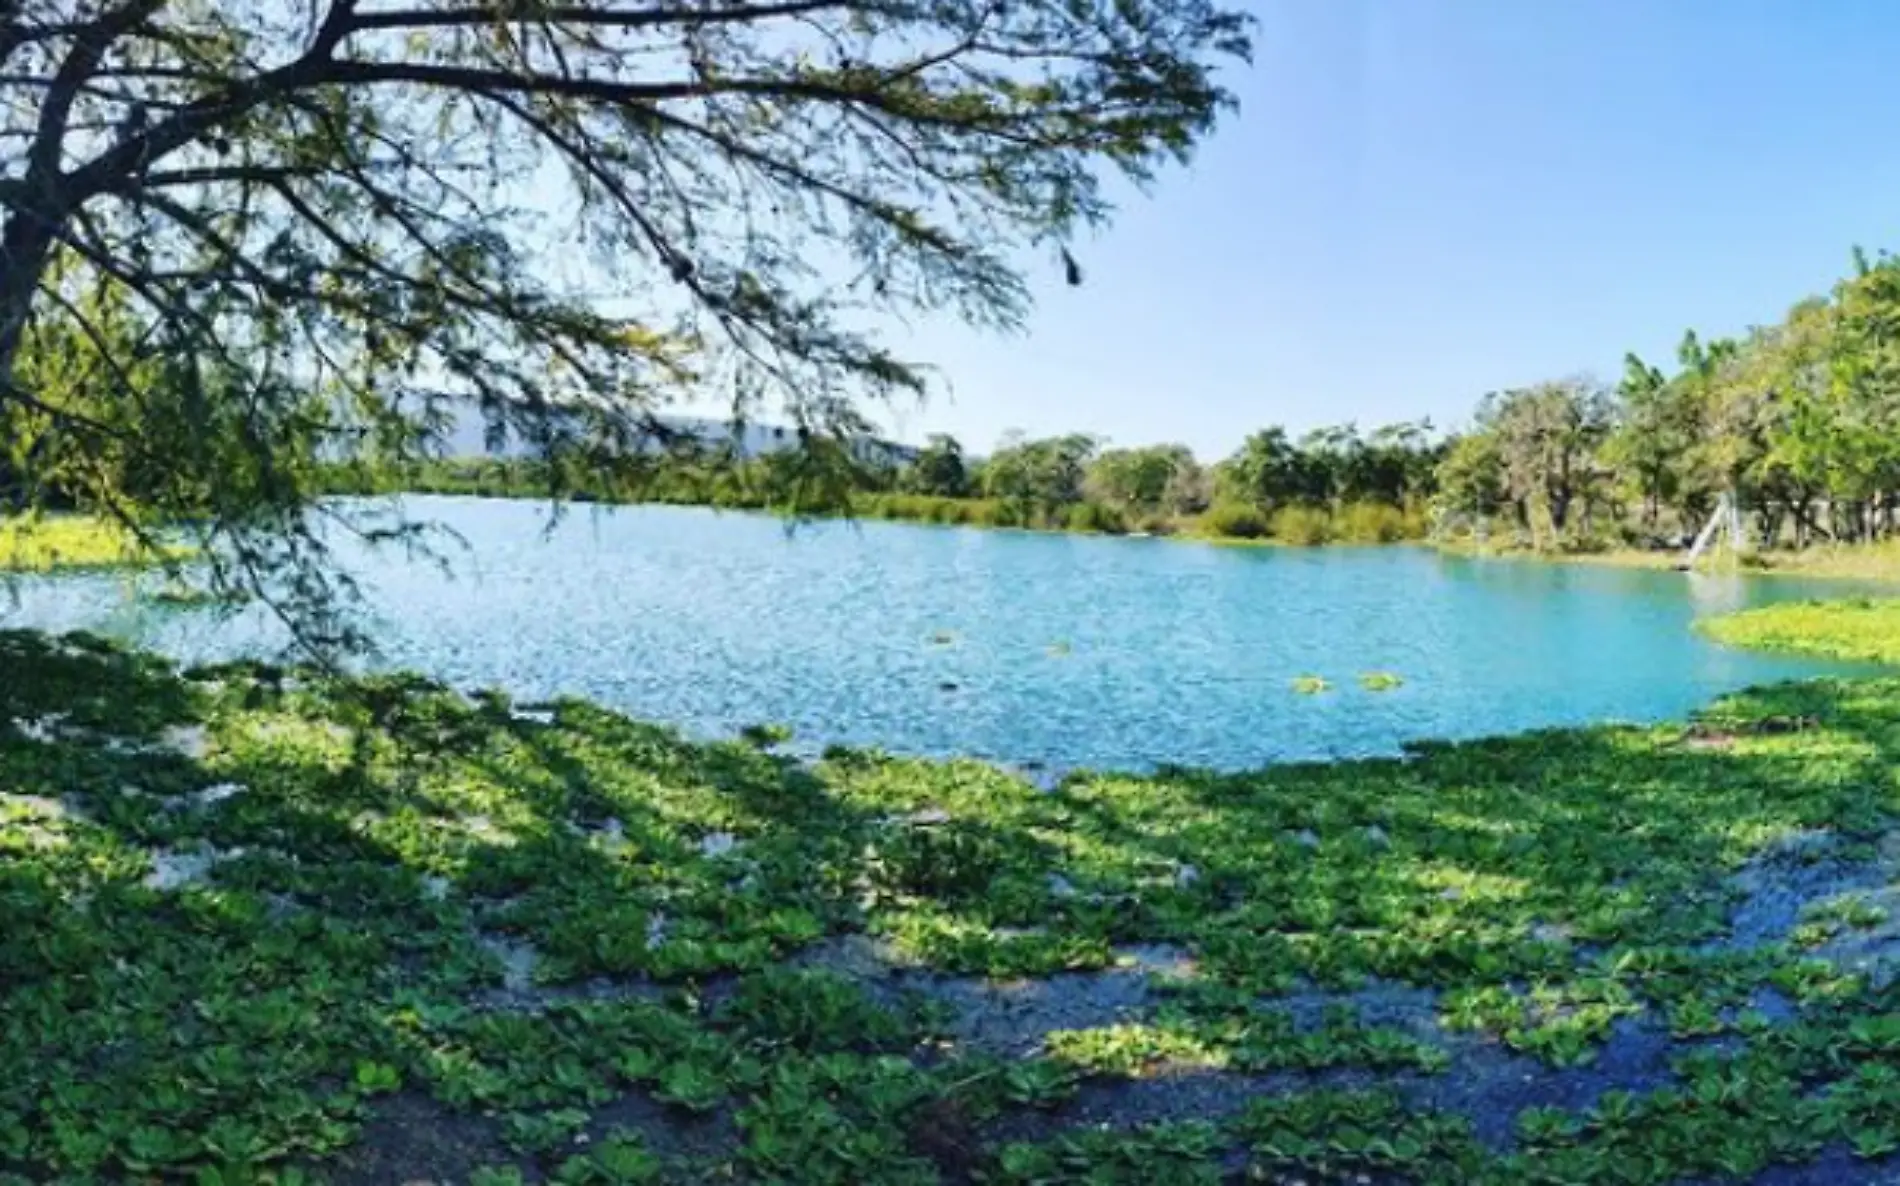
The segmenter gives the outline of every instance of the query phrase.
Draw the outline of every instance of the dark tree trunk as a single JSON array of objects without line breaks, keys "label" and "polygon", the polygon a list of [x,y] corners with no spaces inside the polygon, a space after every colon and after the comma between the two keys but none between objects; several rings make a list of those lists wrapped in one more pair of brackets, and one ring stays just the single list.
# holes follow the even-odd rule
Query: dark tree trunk
[{"label": "dark tree trunk", "polygon": [[1563,532],[1568,521],[1572,495],[1567,491],[1552,492],[1548,500],[1553,529],[1559,533]]},{"label": "dark tree trunk", "polygon": [[15,363],[37,290],[50,260],[54,237],[50,219],[30,209],[15,212],[0,231],[0,398],[14,399]]},{"label": "dark tree trunk", "polygon": [[1788,515],[1792,500],[1785,502],[1767,504],[1759,514],[1759,524],[1760,536],[1764,547],[1773,547],[1780,535],[1783,523]]},{"label": "dark tree trunk", "polygon": [[[0,425],[8,408],[34,395],[17,387],[17,361],[37,290],[51,259],[53,238],[48,221],[30,211],[16,211],[0,231]],[[16,471],[10,460],[12,441],[0,440],[0,509],[17,510],[24,501],[24,475]]]}]

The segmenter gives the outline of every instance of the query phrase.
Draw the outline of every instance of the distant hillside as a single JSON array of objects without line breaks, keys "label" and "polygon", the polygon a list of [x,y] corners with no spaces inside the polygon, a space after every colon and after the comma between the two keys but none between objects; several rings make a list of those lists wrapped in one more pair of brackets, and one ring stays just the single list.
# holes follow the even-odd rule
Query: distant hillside
[{"label": "distant hillside", "polygon": [[[529,452],[528,447],[516,439],[510,439],[498,450],[488,448],[485,425],[479,413],[472,409],[459,416],[442,447],[443,457],[456,459],[482,457],[521,457]],[[745,424],[737,441],[740,455],[748,459],[797,447],[796,429],[780,425]],[[668,415],[658,418],[669,428],[678,433],[695,436],[710,446],[722,446],[733,441],[733,426],[728,422],[702,417]],[[916,449],[893,441],[866,440],[865,452],[880,451],[900,462],[914,458]]]}]

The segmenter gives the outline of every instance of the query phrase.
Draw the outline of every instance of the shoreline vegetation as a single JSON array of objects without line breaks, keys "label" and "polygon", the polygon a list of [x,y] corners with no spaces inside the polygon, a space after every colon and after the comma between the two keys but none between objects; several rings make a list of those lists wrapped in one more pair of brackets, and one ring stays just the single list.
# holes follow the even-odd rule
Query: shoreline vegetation
[{"label": "shoreline vegetation", "polygon": [[[1754,576],[1788,576],[1827,580],[1879,582],[1900,582],[1900,542],[1884,541],[1867,544],[1819,545],[1800,550],[1753,551],[1738,555],[1727,548],[1706,553],[1695,566],[1697,572],[1728,572]],[[1468,540],[1429,539],[1430,546],[1447,555],[1486,560],[1570,564],[1682,571],[1686,550],[1607,547],[1597,550],[1554,550],[1517,546],[1484,546]]]},{"label": "shoreline vegetation", "polygon": [[1776,1165],[1843,1183],[1881,1181],[1900,1150],[1898,986],[1900,833],[1890,773],[1900,754],[1900,681],[1813,681],[1728,696],[1684,724],[1587,727],[1409,748],[1408,759],[1295,764],[1244,771],[1073,772],[1047,787],[983,762],[911,760],[836,746],[815,763],[780,753],[782,728],[702,743],[575,699],[535,706],[404,675],[349,677],[245,662],[188,670],[93,637],[0,633],[0,1060],[0,1180],[192,1176],[202,1181],[715,1182],[1040,1184],[1380,1180],[1450,1183],[1741,1181]]},{"label": "shoreline vegetation", "polygon": [[[804,516],[847,516],[943,524],[1290,545],[1427,542],[1451,552],[1673,568],[1698,533],[1725,520],[1734,526],[1715,561],[1762,572],[1900,580],[1900,400],[1900,357],[1882,345],[1900,298],[1900,260],[1855,254],[1853,273],[1774,323],[1726,340],[1684,334],[1671,372],[1630,355],[1617,383],[1576,376],[1493,392],[1480,399],[1467,426],[1445,434],[1424,420],[1363,429],[1348,423],[1293,436],[1278,426],[1253,431],[1230,456],[1205,464],[1181,443],[1119,448],[1084,432],[1042,437],[1009,432],[983,457],[943,433],[914,448],[872,438],[862,418],[791,428],[742,423],[671,428],[649,408],[631,424],[551,411],[535,432],[503,420],[484,424],[500,456],[417,462],[417,452],[444,445],[454,414],[426,401],[383,455],[358,443],[337,462],[306,455],[280,472],[296,497],[412,492],[700,505]],[[153,502],[149,475],[114,469],[103,490],[137,506]],[[101,506],[102,491],[65,481],[45,486],[49,506]],[[175,514],[203,511],[203,491],[178,490],[156,499]]]},{"label": "shoreline vegetation", "polygon": [[[854,518],[948,526],[1157,538],[1222,545],[1311,546],[1409,543],[1427,545],[1444,554],[1476,559],[1680,570],[1686,549],[1678,546],[1638,548],[1603,542],[1559,548],[1540,547],[1506,536],[1503,543],[1484,543],[1434,533],[1427,509],[1361,502],[1334,508],[1290,506],[1270,514],[1224,504],[1194,514],[1130,519],[1098,504],[1078,504],[1065,515],[1006,500],[893,493],[858,495],[836,510],[797,509],[751,488],[710,492],[638,483],[622,487],[604,485],[569,490],[560,497],[584,504],[696,506],[793,517]],[[327,483],[334,492],[359,495],[424,494],[483,498],[546,499],[554,488],[538,462],[464,458],[379,471],[372,481],[359,472],[335,471]],[[1837,544],[1736,553],[1730,548],[1711,549],[1698,563],[1698,570],[1900,583],[1900,539],[1860,544]]]},{"label": "shoreline vegetation", "polygon": [[943,433],[914,448],[869,437],[864,420],[786,428],[733,422],[722,432],[679,431],[652,419],[638,428],[559,422],[539,436],[515,441],[497,424],[494,458],[388,463],[366,456],[332,468],[327,481],[339,493],[422,491],[653,502],[987,526],[1300,544],[1432,540],[1463,551],[1471,539],[1499,541],[1494,550],[1668,566],[1705,532],[1743,567],[1890,580],[1900,570],[1900,414],[1900,356],[1885,346],[1900,299],[1900,259],[1855,252],[1852,271],[1825,294],[1798,302],[1781,320],[1723,340],[1684,333],[1670,371],[1630,354],[1617,382],[1576,375],[1493,392],[1480,398],[1467,425],[1445,434],[1424,420],[1363,430],[1349,423],[1293,436],[1278,426],[1253,431],[1232,454],[1206,464],[1182,443],[1119,448],[1085,432],[1042,437],[1009,432],[983,457]]},{"label": "shoreline vegetation", "polygon": [[546,464],[529,460],[484,458],[443,460],[398,467],[333,470],[327,486],[336,493],[379,495],[410,493],[491,498],[559,498],[582,503],[697,506],[798,517],[856,518],[948,526],[1184,539],[1202,542],[1310,546],[1332,543],[1388,543],[1424,540],[1429,527],[1423,508],[1371,501],[1349,502],[1334,506],[1290,505],[1271,511],[1225,503],[1196,510],[1143,509],[1088,499],[1069,501],[1022,497],[926,494],[892,490],[855,490],[825,499],[803,498],[798,490],[773,482],[756,466],[729,471],[717,462],[688,476],[663,463],[614,480],[565,478],[549,474]]},{"label": "shoreline vegetation", "polygon": [[[1554,563],[1680,570],[1682,551],[1607,547],[1597,550],[1555,550],[1513,545],[1498,546],[1432,536],[1420,514],[1382,505],[1353,505],[1332,512],[1297,507],[1247,521],[1259,525],[1237,528],[1214,512],[1127,527],[1125,521],[1086,513],[1069,522],[1055,523],[999,501],[891,494],[858,501],[829,517],[996,529],[1155,538],[1228,546],[1426,545],[1446,555],[1491,561]],[[154,555],[113,524],[80,512],[0,520],[0,575],[156,567],[189,555],[180,547],[168,557]],[[374,482],[332,473],[325,482],[332,492],[374,496],[405,493],[504,499],[547,499],[549,490],[526,463],[438,462]],[[1697,570],[1900,584],[1900,540],[1869,544],[1824,546],[1737,555],[1724,549],[1705,556]],[[569,501],[610,505],[691,505],[784,516],[798,513],[762,500],[727,499],[722,502],[643,497],[636,492],[600,490],[567,494]],[[236,594],[191,593],[167,588],[154,596],[171,605],[236,600]]]},{"label": "shoreline vegetation", "polygon": [[366,457],[330,469],[329,488],[342,493],[430,492],[706,505],[801,515],[842,515],[964,525],[1305,545],[1429,541],[1447,550],[1673,568],[1705,530],[1732,564],[1761,571],[1888,580],[1900,578],[1900,370],[1900,357],[1884,345],[1900,299],[1900,260],[1855,251],[1852,271],[1825,294],[1798,302],[1781,320],[1723,340],[1684,333],[1671,371],[1629,354],[1620,380],[1566,377],[1486,394],[1465,427],[1445,434],[1424,420],[1364,430],[1348,423],[1293,436],[1278,426],[1255,431],[1228,457],[1205,464],[1181,443],[1118,448],[1088,433],[1035,437],[1012,431],[980,458],[946,433],[914,448],[868,437],[865,421],[784,429],[735,421],[721,433],[560,423],[535,440],[539,459],[507,454],[509,435],[496,433],[497,457],[384,464]]},{"label": "shoreline vegetation", "polygon": [[1697,625],[1709,637],[1726,645],[1900,666],[1900,599],[1851,599],[1774,604],[1713,618]]},{"label": "shoreline vegetation", "polygon": [[154,567],[185,556],[185,550],[173,548],[168,555],[155,552],[138,541],[126,529],[101,518],[79,514],[52,514],[0,519],[0,574],[43,573],[59,570],[75,570]]}]

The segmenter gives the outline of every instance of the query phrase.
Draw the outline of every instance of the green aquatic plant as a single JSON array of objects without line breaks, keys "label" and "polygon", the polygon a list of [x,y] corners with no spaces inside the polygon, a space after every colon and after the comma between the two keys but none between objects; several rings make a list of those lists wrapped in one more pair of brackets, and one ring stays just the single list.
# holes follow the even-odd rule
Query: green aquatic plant
[{"label": "green aquatic plant", "polygon": [[781,723],[766,723],[746,726],[740,730],[740,738],[748,744],[760,749],[767,749],[787,743],[794,738],[795,733],[791,726]]},{"label": "green aquatic plant", "polygon": [[553,1173],[551,1180],[559,1186],[642,1186],[666,1180],[665,1164],[649,1150],[644,1140],[637,1132],[617,1128],[588,1152],[569,1158]]},{"label": "green aquatic plant", "polygon": [[727,1084],[715,1068],[702,1063],[680,1062],[667,1067],[656,1079],[653,1094],[655,1099],[694,1112],[707,1112],[719,1105],[728,1095]]},{"label": "green aquatic plant", "polygon": [[[189,672],[99,639],[0,635],[0,1166],[29,1180],[256,1179],[346,1168],[420,1107],[501,1140],[525,1180],[1142,1181],[1143,1165],[1212,1181],[1239,1156],[1259,1180],[1612,1181],[1629,1164],[1660,1180],[1716,1180],[1835,1148],[1877,1150],[1900,1123],[1900,1014],[1879,979],[1829,955],[1833,939],[1886,943],[1884,908],[1873,893],[1818,892],[1793,925],[1762,936],[1732,930],[1752,875],[1805,861],[1804,879],[1881,869],[1891,766],[1900,759],[1900,681],[1833,682],[1757,690],[1718,703],[1719,747],[1676,726],[1594,728],[1416,747],[1408,760],[1071,775],[1054,796],[988,763],[913,760],[841,747],[808,766],[739,739],[704,742],[571,699],[537,713],[423,680],[232,662]],[[1466,1117],[1430,1111],[1431,1074],[1480,1075],[1464,1052],[1493,1041],[1556,1070],[1602,1058],[1633,1026],[1671,1049],[1676,1076],[1638,1093],[1518,1117],[1519,1149],[1503,1153],[1473,1141]],[[1132,1080],[1173,1108],[1177,1080],[1222,1089],[1274,1073],[1327,1071],[1401,1092],[1296,1092],[1185,1126],[1090,1132],[1078,1119]],[[650,1141],[601,1137],[620,1108],[639,1114]]]},{"label": "green aquatic plant", "polygon": [[1833,923],[1846,928],[1873,928],[1887,921],[1889,914],[1886,908],[1860,894],[1851,893],[1809,904],[1803,908],[1802,917],[1810,921]]},{"label": "green aquatic plant", "polygon": [[1370,672],[1360,674],[1358,682],[1362,689],[1371,692],[1381,692],[1394,690],[1402,686],[1404,682],[1400,676],[1389,672]]},{"label": "green aquatic plant", "polygon": [[1072,652],[1072,646],[1067,640],[1059,640],[1047,646],[1047,654],[1051,657],[1068,657]]},{"label": "green aquatic plant", "polygon": [[1035,1108],[1052,1108],[1070,1099],[1076,1092],[1078,1076],[1074,1068],[1059,1059],[1032,1059],[1006,1065],[1002,1070],[999,1084],[1002,1096],[1009,1102]]},{"label": "green aquatic plant", "polygon": [[358,1091],[366,1095],[375,1095],[391,1093],[400,1089],[402,1082],[401,1072],[395,1067],[371,1061],[365,1061],[358,1064],[355,1070],[353,1081]]},{"label": "green aquatic plant", "polygon": [[570,1147],[588,1120],[587,1113],[578,1109],[562,1109],[543,1113],[513,1113],[504,1118],[502,1136],[505,1143],[519,1152],[534,1154],[549,1154]]},{"label": "green aquatic plant", "polygon": [[931,645],[941,647],[953,645],[957,640],[957,636],[954,632],[947,630],[937,630],[931,634],[929,641]]},{"label": "green aquatic plant", "polygon": [[1332,688],[1330,682],[1323,677],[1312,675],[1304,675],[1293,678],[1291,686],[1295,692],[1304,695],[1312,695],[1327,692]]},{"label": "green aquatic plant", "polygon": [[819,969],[769,969],[743,978],[717,1010],[718,1019],[740,1037],[755,1036],[765,1042],[790,1044],[796,1048],[815,1051],[839,1051],[915,1046],[923,1038],[924,1019],[919,1015],[899,1011],[875,1001],[859,984],[840,974]]},{"label": "green aquatic plant", "polygon": [[1467,1120],[1408,1106],[1398,1096],[1387,1092],[1322,1090],[1251,1100],[1232,1124],[1249,1151],[1249,1178],[1274,1182],[1298,1175],[1323,1181],[1367,1180],[1371,1176],[1401,1175],[1404,1179],[1448,1182],[1477,1180],[1483,1155]]},{"label": "green aquatic plant", "polygon": [[1187,1122],[1153,1125],[1129,1131],[1104,1129],[1065,1134],[1043,1143],[1015,1142],[1000,1150],[991,1180],[1011,1186],[1132,1186],[1161,1181],[1188,1186],[1213,1186],[1223,1180],[1220,1157],[1228,1142],[1220,1128],[1210,1122]]},{"label": "green aquatic plant", "polygon": [[1123,1024],[1097,1029],[1053,1032],[1044,1043],[1050,1057],[1085,1072],[1140,1078],[1160,1067],[1188,1067],[1219,1068],[1227,1063],[1222,1049],[1205,1044],[1187,1030],[1135,1024]]},{"label": "green aquatic plant", "polygon": [[1839,600],[1778,603],[1698,621],[1697,628],[1718,642],[1734,646],[1817,655],[1830,658],[1888,664],[1900,663],[1900,600],[1843,599]]}]

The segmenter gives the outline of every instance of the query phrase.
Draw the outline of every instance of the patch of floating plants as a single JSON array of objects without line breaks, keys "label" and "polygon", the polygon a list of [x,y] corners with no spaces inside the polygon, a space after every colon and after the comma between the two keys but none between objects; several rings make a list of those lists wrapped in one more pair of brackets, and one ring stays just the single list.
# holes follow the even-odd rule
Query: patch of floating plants
[{"label": "patch of floating plants", "polygon": [[1890,773],[1900,762],[1900,679],[1756,689],[1718,703],[1704,728],[1608,726],[1411,747],[1408,761],[1305,763],[1242,771],[1069,772],[1053,787],[987,762],[914,760],[834,745],[817,760],[788,753],[776,726],[705,742],[571,698],[537,708],[407,675],[354,676],[241,662],[191,670],[92,637],[0,633],[0,1184],[59,1181],[858,1184],[1321,1183],[1891,1182],[1900,1140],[1900,838]]}]

